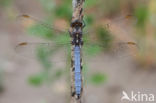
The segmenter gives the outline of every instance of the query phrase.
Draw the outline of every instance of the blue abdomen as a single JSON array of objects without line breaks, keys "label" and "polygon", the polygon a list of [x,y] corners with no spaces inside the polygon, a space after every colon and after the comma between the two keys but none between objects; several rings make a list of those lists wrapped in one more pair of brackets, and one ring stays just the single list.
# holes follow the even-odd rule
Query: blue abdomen
[{"label": "blue abdomen", "polygon": [[74,59],[75,73],[75,85],[76,95],[80,96],[81,92],[81,68],[80,55],[80,47],[79,46],[75,46],[74,51],[74,57],[75,61]]}]

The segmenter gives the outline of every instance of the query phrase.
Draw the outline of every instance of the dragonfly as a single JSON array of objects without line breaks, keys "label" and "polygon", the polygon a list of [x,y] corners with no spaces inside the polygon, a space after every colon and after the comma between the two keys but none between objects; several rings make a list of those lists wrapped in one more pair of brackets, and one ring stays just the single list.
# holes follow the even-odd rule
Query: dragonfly
[{"label": "dragonfly", "polygon": [[[70,26],[71,26],[72,30],[69,29],[69,31],[67,30],[63,30],[50,25],[31,16],[25,14],[17,17],[18,21],[20,20],[28,25],[29,24],[28,21],[31,21],[30,24],[38,24],[44,28],[48,28],[50,30],[55,32],[56,33],[60,34],[62,33],[67,34],[69,32],[71,40],[71,42],[70,43],[69,39],[64,41],[65,40],[58,42],[60,38],[50,41],[50,43],[43,43],[23,42],[19,43],[15,48],[18,53],[22,53],[23,51],[21,50],[22,48],[25,52],[30,51],[34,51],[35,46],[36,48],[36,45],[43,45],[49,48],[50,51],[52,51],[55,49],[50,49],[55,46],[57,46],[56,47],[64,45],[72,45],[72,52],[73,50],[72,61],[73,65],[72,70],[74,72],[75,88],[75,92],[74,90],[72,94],[73,96],[76,95],[78,99],[79,98],[80,98],[82,90],[82,55],[81,50],[83,45],[93,47],[97,47],[105,49],[107,47],[106,44],[96,43],[97,42],[93,43],[92,41],[88,40],[88,36],[87,34],[94,32],[92,31],[86,31],[88,32],[83,31],[84,26],[85,28],[85,23],[78,20],[76,20],[73,22],[72,22]],[[113,45],[115,44],[115,47],[119,46],[119,48],[130,46],[136,46],[136,43],[134,42],[128,41],[126,42],[122,42],[116,43],[116,41]],[[104,29],[107,28],[109,29],[110,24],[107,24],[104,28]],[[128,18],[131,16],[129,15],[125,17]],[[59,37],[61,36],[55,35],[57,38],[57,36]],[[83,38],[86,36],[86,39]],[[25,47],[27,50],[24,49]],[[33,50],[29,50],[32,49],[33,49]],[[66,36],[68,35],[64,35]]]}]

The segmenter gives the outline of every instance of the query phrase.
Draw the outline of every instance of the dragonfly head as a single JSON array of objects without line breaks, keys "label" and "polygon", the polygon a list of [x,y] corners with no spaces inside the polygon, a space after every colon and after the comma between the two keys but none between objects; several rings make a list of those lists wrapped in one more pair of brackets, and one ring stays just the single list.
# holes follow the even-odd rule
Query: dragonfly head
[{"label": "dragonfly head", "polygon": [[72,31],[72,35],[82,35],[83,23],[81,21],[77,20],[76,20],[71,23]]},{"label": "dragonfly head", "polygon": [[79,20],[74,20],[73,22],[72,20],[71,27],[77,27],[75,26],[82,27],[83,25],[83,23]]},{"label": "dragonfly head", "polygon": [[74,30],[74,31],[78,32],[82,31],[83,25],[83,23],[79,20],[74,20],[76,21],[72,21],[71,26]]}]

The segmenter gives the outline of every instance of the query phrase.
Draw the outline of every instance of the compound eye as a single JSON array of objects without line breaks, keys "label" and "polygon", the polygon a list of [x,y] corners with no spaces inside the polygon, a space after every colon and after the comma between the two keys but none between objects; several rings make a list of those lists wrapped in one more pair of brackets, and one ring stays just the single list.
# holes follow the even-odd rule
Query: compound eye
[{"label": "compound eye", "polygon": [[82,27],[82,23],[77,24],[81,27]]},{"label": "compound eye", "polygon": [[75,27],[75,23],[73,23],[72,22],[71,27]]},{"label": "compound eye", "polygon": [[71,22],[71,27],[82,27],[84,25],[80,22],[76,21],[72,23]]}]

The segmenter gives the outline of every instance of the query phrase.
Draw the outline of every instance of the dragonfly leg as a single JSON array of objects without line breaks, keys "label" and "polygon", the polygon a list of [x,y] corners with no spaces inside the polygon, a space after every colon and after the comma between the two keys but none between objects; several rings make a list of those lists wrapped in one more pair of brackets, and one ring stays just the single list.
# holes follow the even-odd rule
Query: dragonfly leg
[{"label": "dragonfly leg", "polygon": [[76,93],[75,92],[75,91],[71,93],[71,96],[74,97]]},{"label": "dragonfly leg", "polygon": [[80,97],[80,95],[77,95],[75,91],[71,91],[71,96],[74,97],[76,96],[76,99],[79,99]]},{"label": "dragonfly leg", "polygon": [[83,29],[86,25],[86,24],[83,18]]},{"label": "dragonfly leg", "polygon": [[75,71],[75,68],[72,68],[72,71]]},{"label": "dragonfly leg", "polygon": [[72,92],[71,95],[73,98],[75,95],[76,95],[76,98],[77,99],[81,98],[80,97],[80,95],[77,95],[76,94],[76,93],[77,92]]},{"label": "dragonfly leg", "polygon": [[81,46],[85,43],[81,40],[80,39]]},{"label": "dragonfly leg", "polygon": [[80,97],[80,95],[77,95],[77,99],[81,98]]},{"label": "dragonfly leg", "polygon": [[70,29],[68,30],[70,37],[72,37],[72,33]]},{"label": "dragonfly leg", "polygon": [[82,64],[82,57],[80,61],[81,65],[81,71],[83,67]]},{"label": "dragonfly leg", "polygon": [[75,71],[75,67],[73,67],[74,63],[73,65],[74,61],[72,60],[71,60],[72,72]]}]

